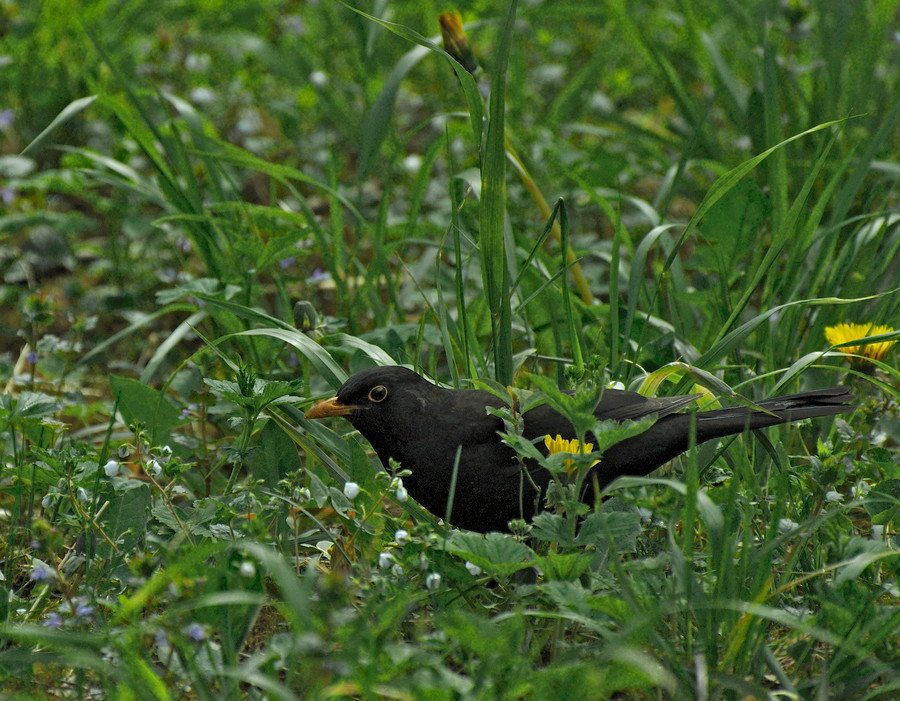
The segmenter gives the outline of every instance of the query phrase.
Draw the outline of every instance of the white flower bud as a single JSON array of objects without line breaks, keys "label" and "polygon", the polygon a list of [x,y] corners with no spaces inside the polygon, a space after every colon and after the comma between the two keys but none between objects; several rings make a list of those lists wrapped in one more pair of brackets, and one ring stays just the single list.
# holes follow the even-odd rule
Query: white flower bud
[{"label": "white flower bud", "polygon": [[778,528],[779,532],[784,533],[788,533],[793,531],[799,529],[799,524],[790,519],[786,518],[781,518],[778,523]]},{"label": "white flower bud", "polygon": [[344,495],[351,501],[352,501],[359,495],[360,491],[359,485],[355,482],[346,482],[344,486],[343,491]]}]

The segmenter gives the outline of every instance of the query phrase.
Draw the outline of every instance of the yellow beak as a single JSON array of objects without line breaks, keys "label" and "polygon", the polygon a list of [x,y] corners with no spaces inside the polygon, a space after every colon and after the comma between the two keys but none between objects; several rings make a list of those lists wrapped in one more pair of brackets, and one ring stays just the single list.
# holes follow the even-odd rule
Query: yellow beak
[{"label": "yellow beak", "polygon": [[343,404],[339,401],[337,397],[332,397],[316,404],[307,411],[304,416],[307,419],[315,419],[336,416],[343,416],[351,414],[356,407]]}]

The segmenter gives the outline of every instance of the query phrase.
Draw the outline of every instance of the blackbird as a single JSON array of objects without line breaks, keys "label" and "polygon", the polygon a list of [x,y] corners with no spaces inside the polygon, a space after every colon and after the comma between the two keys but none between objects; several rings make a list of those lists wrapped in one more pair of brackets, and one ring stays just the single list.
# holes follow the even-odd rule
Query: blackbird
[{"label": "blackbird", "polygon": [[[503,430],[502,419],[486,413],[486,407],[501,407],[501,400],[482,390],[455,390],[436,386],[407,368],[397,366],[368,369],[351,376],[339,390],[337,396],[317,403],[304,415],[310,419],[343,415],[371,444],[387,469],[391,457],[413,474],[403,479],[409,494],[430,512],[445,519],[458,449],[460,457],[449,523],[461,528],[480,532],[507,531],[510,519],[531,519],[541,503],[552,474],[532,460],[524,461],[531,478],[523,474],[522,464],[512,449],[502,442],[497,432]],[[606,449],[591,475],[602,488],[621,475],[644,476],[689,448],[692,414],[676,413],[699,395],[651,398],[629,391],[605,389],[594,413],[601,420],[635,420],[653,416],[657,421],[646,431]],[[695,413],[697,444],[750,429],[758,429],[800,419],[833,415],[852,410],[850,393],[844,386],[779,397],[758,403],[766,412],[739,407]],[[524,413],[524,437],[534,442],[548,435],[576,438],[570,421],[546,404]],[[546,454],[543,440],[536,445]]]}]

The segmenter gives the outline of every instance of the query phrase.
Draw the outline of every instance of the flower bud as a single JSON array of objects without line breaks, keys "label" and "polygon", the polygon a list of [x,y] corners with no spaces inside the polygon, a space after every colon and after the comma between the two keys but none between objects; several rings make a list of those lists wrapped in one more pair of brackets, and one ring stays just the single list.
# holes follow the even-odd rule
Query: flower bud
[{"label": "flower bud", "polygon": [[295,325],[298,330],[308,333],[316,329],[318,319],[316,310],[312,303],[304,300],[301,300],[296,302],[293,308],[293,316]]},{"label": "flower bud", "polygon": [[470,73],[475,73],[479,67],[469,44],[468,38],[462,26],[462,19],[459,11],[440,13],[439,20],[444,50],[459,63]]},{"label": "flower bud", "polygon": [[351,501],[355,500],[355,498],[359,495],[360,491],[359,485],[355,482],[346,482],[344,486],[343,491],[344,495]]}]

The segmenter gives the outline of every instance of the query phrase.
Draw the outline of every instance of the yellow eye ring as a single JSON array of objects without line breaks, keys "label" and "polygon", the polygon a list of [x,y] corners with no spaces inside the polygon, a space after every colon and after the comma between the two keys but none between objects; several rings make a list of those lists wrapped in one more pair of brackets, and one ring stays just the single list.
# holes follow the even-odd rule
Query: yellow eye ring
[{"label": "yellow eye ring", "polygon": [[368,397],[370,401],[377,403],[384,401],[388,395],[388,389],[383,385],[377,385],[371,389],[368,394]]}]

